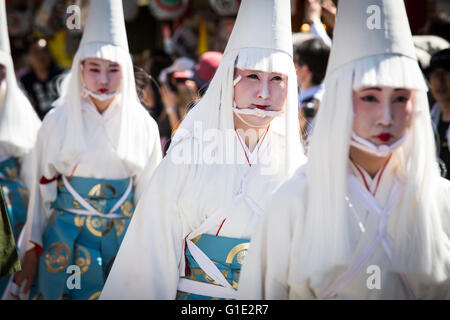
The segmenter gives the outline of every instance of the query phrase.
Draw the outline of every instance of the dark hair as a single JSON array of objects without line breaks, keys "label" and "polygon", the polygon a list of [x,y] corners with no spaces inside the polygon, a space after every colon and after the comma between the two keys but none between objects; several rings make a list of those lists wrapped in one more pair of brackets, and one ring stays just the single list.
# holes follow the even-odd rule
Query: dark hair
[{"label": "dark hair", "polygon": [[330,52],[330,48],[320,39],[310,39],[303,42],[294,48],[298,66],[307,65],[310,70],[312,74],[312,81],[315,86],[321,83],[325,76],[328,60]]},{"label": "dark hair", "polygon": [[450,42],[450,17],[449,13],[441,12],[430,18],[428,30],[427,34],[435,35],[441,37]]}]

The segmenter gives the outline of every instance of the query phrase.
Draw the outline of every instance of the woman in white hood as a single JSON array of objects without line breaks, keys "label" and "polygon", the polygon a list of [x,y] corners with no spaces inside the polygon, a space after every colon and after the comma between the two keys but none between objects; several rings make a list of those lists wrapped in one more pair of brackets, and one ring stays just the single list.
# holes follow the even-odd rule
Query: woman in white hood
[{"label": "woman in white hood", "polygon": [[27,224],[19,242],[20,254],[23,260],[23,271],[16,274],[9,291],[15,296],[25,296],[31,287],[30,299],[94,299],[98,297],[126,230],[135,206],[143,191],[143,181],[147,181],[162,158],[157,125],[140,104],[136,93],[132,63],[128,48],[123,13],[122,2],[113,0],[92,1],[84,33],[70,72],[63,82],[61,97],[54,103],[55,107],[45,118],[34,151],[31,166],[33,181],[30,197]]},{"label": "woman in white hood", "polygon": [[334,38],[325,83],[325,95],[319,111],[308,156],[308,164],[302,168],[273,195],[263,222],[254,237],[242,274],[239,297],[245,299],[431,299],[450,297],[450,245],[449,241],[450,205],[450,184],[439,176],[425,83],[417,62],[404,4],[402,0],[345,0],[339,2]]},{"label": "woman in white hood", "polygon": [[[24,165],[34,145],[41,122],[30,103],[17,84],[10,49],[8,34],[5,0],[0,0],[0,185],[6,200],[9,218],[16,243],[26,219],[29,183],[29,173]],[[8,282],[8,277],[1,277],[0,282],[0,297]]]},{"label": "woman in white hood", "polygon": [[159,166],[138,206],[102,293],[101,299],[188,299],[235,298],[241,264],[248,248],[250,239],[260,218],[270,193],[286,179],[304,160],[298,128],[296,76],[292,56],[292,43],[289,1],[264,0],[247,0],[242,2],[235,25],[220,65],[206,93],[200,101],[188,114],[177,131],[168,153]]}]

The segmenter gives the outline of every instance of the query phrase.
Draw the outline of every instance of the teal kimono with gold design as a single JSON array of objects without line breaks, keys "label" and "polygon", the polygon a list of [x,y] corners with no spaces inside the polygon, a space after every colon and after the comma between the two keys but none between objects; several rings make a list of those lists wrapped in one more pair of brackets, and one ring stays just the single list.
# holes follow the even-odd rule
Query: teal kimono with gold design
[{"label": "teal kimono with gold design", "polygon": [[[61,178],[58,179],[57,198],[52,204],[52,213],[43,236],[43,251],[39,258],[38,273],[31,290],[30,299],[95,299],[99,297],[116,255],[126,231],[134,210],[133,197],[134,191],[127,192],[130,187],[131,179],[119,179],[115,180],[75,177],[71,177],[69,181],[71,187],[100,214],[89,214],[64,184]],[[120,199],[121,203],[114,212],[110,212]]]},{"label": "teal kimono with gold design", "polygon": [[[234,238],[220,236],[216,236],[208,234],[202,234],[192,240],[201,251],[212,261],[235,290],[237,290],[239,281],[240,270],[245,256],[250,244],[250,240],[246,239]],[[202,270],[192,255],[188,248],[186,248],[186,276],[182,278],[214,285],[220,285]],[[213,297],[186,292],[178,290],[176,297],[177,300],[224,300],[221,298]]]}]

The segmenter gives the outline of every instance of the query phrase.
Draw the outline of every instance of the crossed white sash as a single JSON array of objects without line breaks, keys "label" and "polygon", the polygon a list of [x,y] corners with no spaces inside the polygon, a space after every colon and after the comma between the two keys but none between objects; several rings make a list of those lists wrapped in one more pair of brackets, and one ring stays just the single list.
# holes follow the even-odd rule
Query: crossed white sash
[{"label": "crossed white sash", "polygon": [[127,189],[121,197],[110,210],[108,214],[103,214],[97,210],[92,206],[82,197],[79,194],[70,184],[66,177],[63,174],[62,179],[65,186],[70,193],[78,202],[85,209],[64,209],[67,211],[77,214],[100,216],[107,218],[117,218],[123,216],[120,214],[115,212],[125,201],[130,193],[132,189],[132,178],[129,178],[129,183]]},{"label": "crossed white sash", "polygon": [[[360,256],[356,258],[347,270],[342,274],[327,288],[323,292],[319,294],[318,299],[327,299],[334,298],[344,287],[348,285],[350,281],[354,279],[360,270],[370,257],[374,254],[375,250],[380,242],[390,261],[392,258],[392,242],[386,230],[387,220],[390,213],[400,200],[404,190],[404,185],[397,177],[395,181],[389,197],[384,208],[378,202],[375,198],[358,180],[355,176],[350,175],[348,179],[348,187],[351,193],[377,218],[378,226],[377,235],[370,245],[366,248]],[[399,275],[407,290],[407,293],[410,298],[414,298],[414,294],[405,275]]]}]

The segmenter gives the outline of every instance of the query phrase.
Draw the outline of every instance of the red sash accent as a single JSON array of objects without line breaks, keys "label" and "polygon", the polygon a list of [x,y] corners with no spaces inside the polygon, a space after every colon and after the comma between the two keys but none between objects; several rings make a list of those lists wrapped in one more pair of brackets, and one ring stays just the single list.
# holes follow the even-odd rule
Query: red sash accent
[{"label": "red sash accent", "polygon": [[42,176],[40,180],[40,184],[44,184],[43,185],[51,183],[57,179],[57,176],[54,177],[50,179],[48,179],[44,176]]}]

